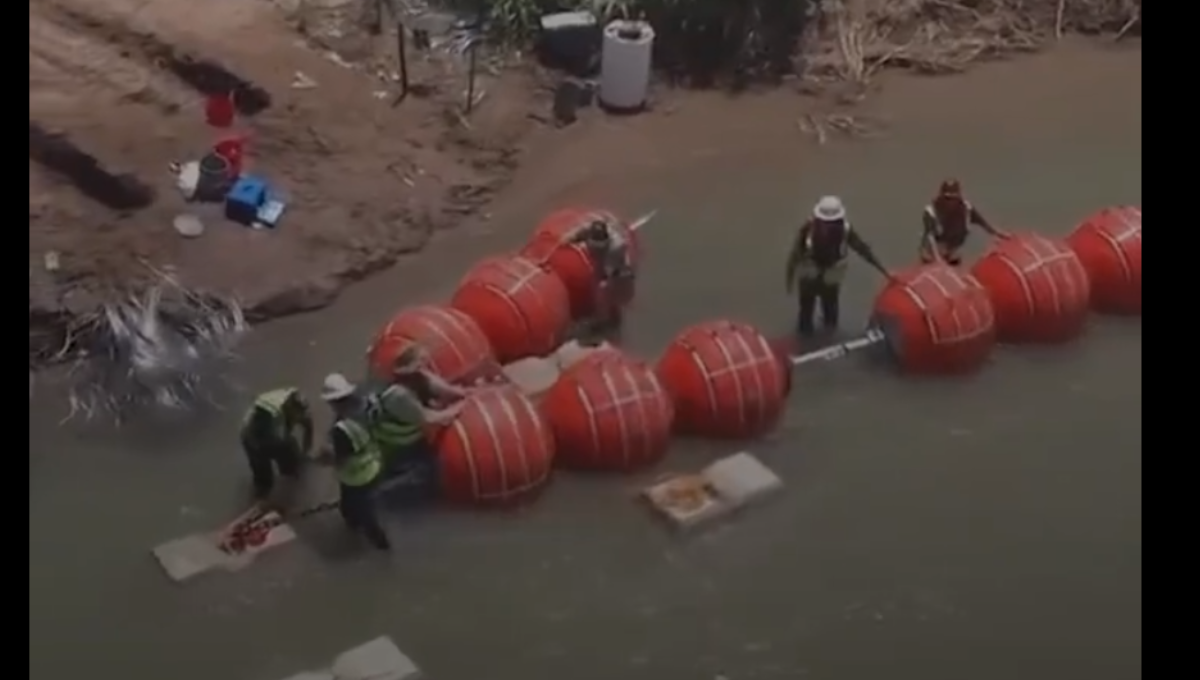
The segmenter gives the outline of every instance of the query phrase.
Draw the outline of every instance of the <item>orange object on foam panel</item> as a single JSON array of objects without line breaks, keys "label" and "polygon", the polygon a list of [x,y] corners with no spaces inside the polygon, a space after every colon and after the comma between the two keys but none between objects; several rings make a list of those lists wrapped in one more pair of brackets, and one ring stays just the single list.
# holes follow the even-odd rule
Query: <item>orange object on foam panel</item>
[{"label": "orange object on foam panel", "polygon": [[896,282],[890,283],[881,291],[874,304],[874,320],[885,334],[893,356],[903,371],[916,374],[951,374],[968,372],[980,368],[990,354],[996,342],[994,310],[987,291],[974,277],[944,264],[933,264],[913,268],[896,274]]},{"label": "orange object on foam panel", "polygon": [[1142,212],[1139,207],[1123,206],[1104,209],[1090,217],[1077,227],[1066,240],[1078,256],[1090,279],[1092,308],[1100,313],[1140,315],[1142,307]]},{"label": "orange object on foam panel", "polygon": [[567,466],[579,469],[615,471],[630,471],[656,463],[665,456],[670,441],[674,411],[670,397],[651,368],[614,350],[601,350],[588,356],[563,373],[542,402],[542,407],[556,440],[559,461]]},{"label": "orange object on foam panel", "polygon": [[532,401],[515,388],[506,386],[480,390],[467,397],[462,410],[452,423],[442,429],[436,438],[439,455],[439,477],[443,497],[453,502],[480,505],[508,505],[530,497],[547,484],[551,476],[555,447],[549,426]]},{"label": "orange object on foam panel", "polygon": [[658,362],[657,371],[660,379],[675,403],[677,429],[688,434],[729,438],[755,437],[773,427],[783,410],[791,367],[782,362],[776,350],[758,330],[741,322],[719,320],[692,326],[676,337]]},{"label": "orange object on foam panel", "polygon": [[428,356],[431,370],[444,379],[453,383],[472,384],[481,381],[491,382],[500,376],[500,369],[487,338],[473,319],[459,310],[439,305],[425,305],[404,310],[396,314],[381,330],[369,350],[369,360],[372,372],[379,378],[390,379],[394,361],[405,348],[415,344],[423,348]]},{"label": "orange object on foam panel", "polygon": [[489,341],[499,361],[507,363],[531,356],[543,356],[549,354],[561,343],[571,319],[567,291],[559,278],[525,258],[514,256],[501,256],[485,259],[470,270],[460,284],[451,301],[451,306],[473,318]]},{"label": "orange object on foam panel", "polygon": [[[570,237],[580,229],[599,219],[618,232],[619,237],[626,239],[630,259],[635,270],[639,260],[637,236],[619,217],[608,211],[585,208],[567,208],[553,212],[540,222],[521,254],[536,262],[543,263],[561,279],[568,290],[573,318],[585,318],[595,313],[598,305],[597,279],[593,264],[584,245],[569,243]],[[615,303],[624,306],[630,302],[634,294],[634,286],[630,282],[621,292],[623,297]]]},{"label": "orange object on foam panel", "polygon": [[1078,257],[1065,242],[1026,232],[995,242],[991,248],[972,268],[972,274],[987,290],[995,311],[997,337],[1000,341],[1014,343],[1061,342],[1075,338],[1082,332],[1089,309],[1090,287],[1087,275]]}]

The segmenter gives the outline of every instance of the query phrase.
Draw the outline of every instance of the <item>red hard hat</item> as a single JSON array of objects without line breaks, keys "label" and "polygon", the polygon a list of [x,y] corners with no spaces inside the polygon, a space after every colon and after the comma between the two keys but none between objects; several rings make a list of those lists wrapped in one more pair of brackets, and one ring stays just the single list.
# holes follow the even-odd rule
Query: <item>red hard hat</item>
[{"label": "red hard hat", "polygon": [[960,182],[956,179],[947,179],[942,182],[939,189],[939,195],[946,197],[958,197],[962,195]]}]

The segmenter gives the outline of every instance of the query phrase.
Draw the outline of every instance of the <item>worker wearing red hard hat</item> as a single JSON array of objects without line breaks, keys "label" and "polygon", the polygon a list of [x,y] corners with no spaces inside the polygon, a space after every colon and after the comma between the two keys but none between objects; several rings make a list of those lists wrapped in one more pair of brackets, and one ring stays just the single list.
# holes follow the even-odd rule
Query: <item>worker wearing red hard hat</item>
[{"label": "worker wearing red hard hat", "polygon": [[836,330],[839,321],[841,285],[847,268],[849,252],[853,252],[890,279],[892,275],[877,258],[869,245],[851,228],[842,200],[835,196],[825,196],[820,199],[813,209],[812,215],[797,232],[786,265],[786,289],[790,294],[794,287],[798,289],[799,304],[797,330],[800,336],[814,335],[816,305],[820,302],[823,325],[828,331]]},{"label": "worker wearing red hard hat", "polygon": [[953,266],[961,264],[960,250],[967,240],[970,225],[976,225],[995,238],[1007,238],[1007,234],[994,228],[970,202],[965,199],[959,180],[948,179],[942,182],[937,195],[923,211],[923,232],[919,251],[922,262],[933,262],[939,255],[941,260]]}]

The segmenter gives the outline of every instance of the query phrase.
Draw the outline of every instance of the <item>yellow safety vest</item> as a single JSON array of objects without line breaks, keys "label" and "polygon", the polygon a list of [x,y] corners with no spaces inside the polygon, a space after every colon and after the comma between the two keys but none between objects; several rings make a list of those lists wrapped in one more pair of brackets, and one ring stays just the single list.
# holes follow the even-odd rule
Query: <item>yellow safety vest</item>
[{"label": "yellow safety vest", "polygon": [[798,277],[803,280],[819,280],[828,285],[840,285],[844,279],[849,263],[848,259],[849,253],[848,241],[851,225],[847,220],[844,224],[845,231],[837,255],[837,260],[829,266],[822,268],[813,260],[813,234],[811,229],[806,236],[806,247],[807,255],[798,266]]},{"label": "yellow safety vest", "polygon": [[288,425],[284,416],[284,408],[287,403],[297,392],[297,388],[281,388],[262,393],[257,397],[243,419],[243,427],[247,427],[257,410],[263,410],[272,416],[274,427],[274,433],[277,438],[282,440],[289,436]]},{"label": "yellow safety vest", "polygon": [[396,391],[406,389],[395,385],[390,385],[381,392],[369,398],[367,411],[370,433],[384,450],[392,451],[412,444],[424,438],[423,423],[397,418],[388,408],[388,399],[398,396]]},{"label": "yellow safety vest", "polygon": [[353,454],[339,462],[336,473],[339,481],[347,486],[357,487],[369,484],[377,478],[383,469],[383,461],[379,447],[364,427],[351,420],[343,419],[336,423],[335,428],[341,430],[351,442]]}]

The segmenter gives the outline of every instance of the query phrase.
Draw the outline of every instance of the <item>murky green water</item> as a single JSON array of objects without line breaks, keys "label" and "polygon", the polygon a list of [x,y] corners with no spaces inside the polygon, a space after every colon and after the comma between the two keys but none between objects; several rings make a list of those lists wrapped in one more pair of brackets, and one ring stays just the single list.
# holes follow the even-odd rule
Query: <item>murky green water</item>
[{"label": "murky green water", "polygon": [[[147,551],[158,542],[220,523],[236,511],[247,472],[236,445],[234,415],[195,427],[114,435],[53,427],[57,416],[40,400],[31,419],[30,680],[93,676],[198,680],[273,680],[328,661],[337,652],[379,634],[389,634],[438,680],[695,680],[920,678],[926,680],[1141,678],[1141,324],[1096,320],[1083,340],[1067,349],[1003,349],[979,377],[953,382],[900,380],[847,362],[803,371],[784,430],[752,449],[787,478],[788,493],[734,524],[685,542],[669,537],[631,499],[641,479],[600,479],[561,475],[540,505],[513,517],[448,512],[390,518],[397,551],[391,559],[340,550],[338,524],[318,519],[305,528],[306,543],[265,559],[243,574],[174,587],[161,576]],[[652,357],[683,325],[710,317],[739,316],[775,331],[791,325],[792,304],[782,293],[782,250],[794,221],[822,192],[842,192],[857,226],[889,261],[899,265],[913,258],[919,208],[947,172],[961,176],[976,203],[1001,223],[1063,233],[1092,208],[1140,199],[1140,56],[1103,54],[1000,66],[963,79],[899,84],[877,105],[896,119],[887,139],[812,150],[726,155],[637,177],[610,178],[575,188],[570,195],[613,196],[631,212],[656,206],[662,213],[647,234],[649,257],[628,339],[633,350]],[[243,379],[253,389],[295,380],[311,390],[329,370],[354,370],[371,332],[399,303],[443,296],[475,255],[515,244],[523,225],[472,238],[450,237],[429,257],[363,285],[332,310],[271,324],[248,341]],[[847,324],[863,323],[879,280],[858,266],[847,290]],[[696,468],[728,447],[677,446],[667,468]],[[522,225],[548,205],[519,205],[499,213],[497,224]]]}]

